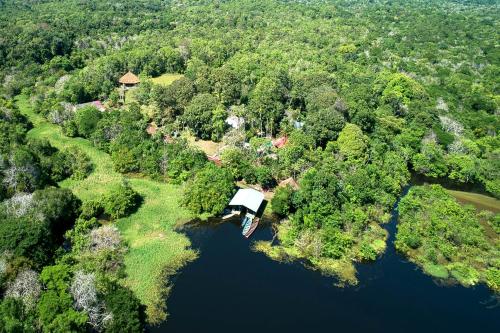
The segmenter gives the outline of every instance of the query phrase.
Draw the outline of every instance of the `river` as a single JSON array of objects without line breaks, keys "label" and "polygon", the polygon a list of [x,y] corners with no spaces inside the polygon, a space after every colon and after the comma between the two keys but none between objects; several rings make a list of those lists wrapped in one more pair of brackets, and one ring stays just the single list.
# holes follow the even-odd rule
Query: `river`
[{"label": "river", "polygon": [[260,226],[249,241],[241,236],[238,221],[190,227],[186,231],[194,246],[200,250],[200,257],[185,267],[173,281],[174,286],[167,302],[169,314],[168,320],[159,327],[151,328],[152,332],[308,332],[500,332],[500,312],[499,299],[484,285],[468,288],[440,284],[421,272],[414,264],[408,262],[394,250],[393,242],[396,230],[397,210],[395,205],[390,223],[386,226],[390,235],[386,253],[373,264],[358,264],[359,286],[341,288],[335,286],[335,279],[305,268],[299,263],[282,263],[270,260],[264,254],[251,252],[251,241],[270,239],[272,234],[269,224]]}]

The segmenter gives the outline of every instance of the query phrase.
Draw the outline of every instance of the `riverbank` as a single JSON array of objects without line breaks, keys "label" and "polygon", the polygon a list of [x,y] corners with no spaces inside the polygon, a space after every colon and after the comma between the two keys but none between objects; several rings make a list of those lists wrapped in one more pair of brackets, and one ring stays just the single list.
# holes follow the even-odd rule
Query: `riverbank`
[{"label": "riverbank", "polygon": [[[397,210],[394,210],[392,220],[385,226],[389,232],[388,247],[383,256],[373,263],[357,265],[359,284],[355,286],[336,287],[337,279],[306,268],[298,261],[282,263],[270,259],[264,254],[249,250],[255,242],[272,240],[274,234],[270,222],[265,217],[250,239],[242,238],[239,219],[227,220],[222,223],[198,223],[184,230],[200,253],[199,258],[187,265],[177,277],[168,299],[169,319],[159,326],[150,328],[151,333],[217,332],[221,333],[282,332],[330,331],[334,322],[336,330],[350,332],[399,332],[403,326],[405,332],[441,331],[466,332],[477,330],[477,323],[481,323],[482,331],[494,331],[500,324],[500,307],[494,307],[498,302],[483,284],[470,289],[457,286],[443,287],[400,256],[392,245],[396,228]],[[244,308],[251,311],[251,319],[242,324]]]},{"label": "riverbank", "polygon": [[477,193],[464,191],[452,190],[447,189],[446,191],[450,194],[462,204],[471,204],[476,207],[476,209],[480,211],[483,210],[488,210],[494,213],[500,213],[500,200],[493,198],[493,197]]},{"label": "riverbank", "polygon": [[500,213],[500,200],[495,198],[489,193],[486,190],[481,184],[472,184],[468,183],[462,184],[457,183],[445,178],[437,178],[426,177],[419,174],[413,173],[410,182],[414,186],[428,185],[437,184],[441,185],[444,189],[462,204],[471,204],[479,211],[484,210],[488,210],[496,213]]},{"label": "riverbank", "polygon": [[196,252],[190,248],[190,240],[184,235],[175,231],[176,226],[191,219],[192,215],[178,204],[181,192],[180,186],[162,183],[142,178],[130,178],[114,171],[113,164],[109,155],[97,149],[88,140],[81,138],[71,138],[64,135],[60,127],[50,123],[33,111],[26,96],[18,96],[17,105],[22,113],[33,123],[34,127],[28,134],[29,137],[48,140],[54,146],[60,149],[71,147],[77,147],[86,153],[91,159],[94,165],[94,169],[90,175],[83,180],[75,180],[69,179],[58,184],[62,187],[68,188],[83,201],[99,199],[101,195],[118,186],[125,177],[134,189],[143,197],[143,202],[138,211],[126,218],[120,219],[115,222],[128,246],[128,251],[125,257],[125,265],[126,277],[122,282],[132,289],[141,302],[145,305],[149,322],[158,323],[166,318],[165,298],[169,291],[169,277],[186,264],[196,257]]}]

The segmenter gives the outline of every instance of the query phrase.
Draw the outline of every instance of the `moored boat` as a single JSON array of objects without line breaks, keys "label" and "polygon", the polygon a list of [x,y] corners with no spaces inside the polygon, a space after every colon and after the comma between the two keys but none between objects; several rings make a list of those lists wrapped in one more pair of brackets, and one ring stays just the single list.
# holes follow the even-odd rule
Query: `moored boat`
[{"label": "moored boat", "polygon": [[244,238],[249,238],[253,232],[254,232],[258,225],[260,221],[261,220],[257,217],[255,217],[246,233],[244,233],[242,234],[246,237]]}]

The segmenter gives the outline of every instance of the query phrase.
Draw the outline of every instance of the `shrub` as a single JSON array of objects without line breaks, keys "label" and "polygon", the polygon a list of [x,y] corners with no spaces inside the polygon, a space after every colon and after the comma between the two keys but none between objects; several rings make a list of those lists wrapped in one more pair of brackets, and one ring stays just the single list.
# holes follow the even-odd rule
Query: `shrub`
[{"label": "shrub", "polygon": [[121,147],[117,150],[112,152],[111,157],[113,162],[114,168],[117,172],[126,173],[135,172],[139,170],[139,163],[138,158],[135,153],[138,150],[134,149],[130,149],[127,147]]},{"label": "shrub", "polygon": [[91,173],[93,169],[93,165],[90,157],[81,150],[75,147],[71,147],[64,151],[64,153],[70,165],[71,175],[72,178],[78,180],[83,180]]},{"label": "shrub", "polygon": [[495,215],[490,217],[488,220],[488,221],[490,225],[497,234],[500,234],[500,214],[495,214]]},{"label": "shrub", "polygon": [[28,218],[23,217],[18,219],[4,219],[0,224],[0,252],[8,251],[12,252],[14,256],[20,257],[20,256],[28,258],[43,266],[49,259],[49,250],[53,250],[54,246],[53,242],[49,239],[50,231],[45,224],[38,223],[34,223]]},{"label": "shrub", "polygon": [[24,332],[26,333],[35,332],[35,330],[32,319],[25,309],[21,300],[7,297],[4,300],[0,302],[0,332]]},{"label": "shrub", "polygon": [[72,194],[70,190],[64,189],[49,188],[44,190],[36,191],[33,196],[33,209],[31,213],[21,217],[5,216],[0,216],[0,252],[9,251],[13,253],[15,257],[25,257],[32,260],[37,267],[42,266],[48,262],[52,253],[62,242],[63,234],[73,225],[79,206],[79,200]]},{"label": "shrub", "polygon": [[174,182],[179,182],[188,180],[194,173],[204,167],[207,160],[206,155],[200,150],[189,147],[185,141],[178,140],[174,143],[167,145],[166,149],[163,155],[160,168],[162,169],[162,173],[166,173]]},{"label": "shrub", "polygon": [[34,271],[29,269],[25,269],[17,274],[16,279],[9,284],[5,292],[5,297],[11,297],[16,298],[22,300],[24,305],[30,310],[34,308],[39,296],[40,296],[41,288],[40,284],[38,280],[38,274]]},{"label": "shrub", "polygon": [[325,228],[323,236],[323,254],[324,256],[337,259],[342,257],[353,242],[352,238],[347,234],[335,228]]},{"label": "shrub", "polygon": [[78,134],[78,128],[74,120],[70,120],[63,123],[62,130],[65,135],[69,137],[76,137]]},{"label": "shrub", "polygon": [[491,267],[485,272],[486,282],[488,286],[492,289],[497,292],[500,291],[500,269],[493,267]]},{"label": "shrub", "polygon": [[79,135],[86,138],[89,138],[96,128],[98,123],[102,116],[99,110],[94,107],[85,107],[78,110],[75,115],[75,119],[74,119]]},{"label": "shrub", "polygon": [[99,223],[96,218],[87,219],[80,218],[75,221],[75,226],[65,234],[66,239],[71,242],[71,247],[73,252],[77,253],[82,250],[88,248],[89,242],[89,232],[93,229],[99,227]]},{"label": "shrub", "polygon": [[98,217],[102,214],[104,213],[104,209],[103,204],[101,201],[97,200],[88,200],[90,201],[85,201],[82,205],[80,217],[84,219],[89,219],[93,217]]},{"label": "shrub", "polygon": [[455,136],[449,133],[444,131],[437,125],[436,125],[432,128],[437,137],[439,144],[446,148],[449,145],[455,140]]},{"label": "shrub", "polygon": [[359,254],[361,259],[367,261],[372,261],[376,259],[377,257],[377,253],[373,247],[369,244],[365,242],[363,242],[360,247]]},{"label": "shrub", "polygon": [[449,268],[452,276],[461,284],[465,286],[469,286],[474,285],[478,282],[479,278],[479,273],[474,268],[461,263],[455,263],[451,264]]},{"label": "shrub", "polygon": [[59,295],[54,291],[50,290],[43,294],[38,305],[38,311],[40,322],[44,332],[85,332],[86,324],[88,320],[88,316],[83,312],[77,312],[72,307],[72,300],[70,295],[66,293]]},{"label": "shrub", "polygon": [[264,188],[270,188],[275,185],[275,181],[272,175],[272,172],[270,168],[265,166],[259,166],[254,169],[254,173],[256,178],[257,183],[261,185]]},{"label": "shrub", "polygon": [[439,185],[413,186],[406,196],[401,199],[398,207],[400,220],[398,224],[395,244],[397,249],[405,253],[414,262],[422,266],[426,273],[439,278],[445,278],[452,277],[464,286],[472,286],[481,280],[486,282],[486,275],[488,258],[495,258],[496,254],[492,236],[486,232],[479,222],[479,218],[487,219],[491,214],[477,214],[472,207],[463,206]]},{"label": "shrub", "polygon": [[448,271],[445,266],[428,263],[427,263],[423,265],[423,270],[428,274],[434,277],[439,278],[445,279],[449,277],[449,275]]},{"label": "shrub", "polygon": [[104,208],[104,212],[110,216],[111,218],[116,219],[127,216],[131,213],[137,208],[140,203],[141,198],[139,194],[135,192],[127,182],[123,182],[120,186],[112,191],[106,195],[103,201]]},{"label": "shrub", "polygon": [[240,148],[235,147],[231,147],[224,150],[221,155],[222,164],[224,168],[230,171],[234,179],[242,179],[251,167],[247,152]]},{"label": "shrub", "polygon": [[106,325],[106,332],[110,333],[133,332],[141,332],[145,321],[144,308],[134,294],[129,290],[117,284],[113,284],[109,289],[105,299],[108,311],[112,312],[112,320]]},{"label": "shrub", "polygon": [[52,179],[55,181],[60,181],[68,177],[78,180],[83,180],[93,171],[93,165],[88,155],[76,147],[71,147],[56,154],[52,165],[51,172]]},{"label": "shrub", "polygon": [[273,212],[281,216],[286,216],[290,213],[292,204],[292,200],[293,188],[290,186],[281,187],[277,188],[275,193],[271,201],[271,207]]}]

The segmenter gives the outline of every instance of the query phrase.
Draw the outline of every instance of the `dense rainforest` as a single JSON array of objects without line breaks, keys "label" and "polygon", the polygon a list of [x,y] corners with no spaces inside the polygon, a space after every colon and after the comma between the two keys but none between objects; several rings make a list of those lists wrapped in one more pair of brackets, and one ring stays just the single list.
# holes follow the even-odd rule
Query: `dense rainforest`
[{"label": "dense rainforest", "polygon": [[[269,210],[278,217],[275,242],[257,242],[253,247],[275,259],[305,259],[314,268],[337,277],[341,284],[357,284],[355,262],[374,261],[386,250],[387,231],[382,227],[412,175],[459,188],[473,188],[500,199],[499,5],[495,0],[295,1],[276,0],[202,1],[181,0],[161,1],[4,1],[0,1],[0,314],[0,332],[38,331],[51,332],[86,331],[141,332],[146,322],[157,323],[165,318],[164,307],[143,295],[140,282],[126,271],[136,240],[120,228],[131,224],[131,217],[150,202],[139,183],[183,191],[179,202],[167,201],[176,210],[188,209],[193,217],[220,215],[237,186],[253,186],[269,193]],[[401,203],[396,247],[400,252],[436,278],[451,279],[467,286],[483,282],[496,292],[500,291],[499,215],[461,205],[439,185],[413,187]],[[117,82],[129,70],[140,77],[140,85],[125,91]],[[150,252],[133,256],[139,262],[151,260]],[[170,229],[159,232],[159,239],[174,232]],[[118,179],[110,190],[101,185]],[[184,241],[167,245],[184,249]],[[163,284],[167,272],[152,283]],[[163,271],[166,263],[157,262],[156,270]],[[217,145],[217,152],[207,151],[207,145]],[[162,209],[146,218],[156,220]],[[109,170],[102,166],[110,158]]]}]

